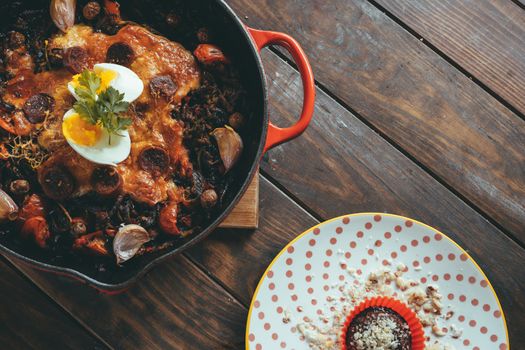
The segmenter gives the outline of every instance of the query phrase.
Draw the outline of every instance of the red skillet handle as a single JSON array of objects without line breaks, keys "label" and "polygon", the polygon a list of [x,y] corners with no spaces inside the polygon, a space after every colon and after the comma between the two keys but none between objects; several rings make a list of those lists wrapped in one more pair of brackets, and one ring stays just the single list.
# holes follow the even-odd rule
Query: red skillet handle
[{"label": "red skillet handle", "polygon": [[247,28],[260,52],[264,47],[271,45],[278,45],[284,47],[293,57],[299,69],[303,84],[304,94],[303,106],[300,118],[292,127],[282,128],[276,126],[270,122],[269,125],[267,138],[264,150],[265,152],[273,147],[299,136],[307,127],[312,117],[314,111],[315,91],[313,72],[304,52],[296,40],[288,35],[279,32],[265,31]]}]

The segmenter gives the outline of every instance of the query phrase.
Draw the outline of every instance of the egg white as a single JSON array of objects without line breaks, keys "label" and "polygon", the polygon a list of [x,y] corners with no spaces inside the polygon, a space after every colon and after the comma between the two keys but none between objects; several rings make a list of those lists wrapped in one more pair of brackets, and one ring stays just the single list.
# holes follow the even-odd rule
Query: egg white
[{"label": "egg white", "polygon": [[[118,135],[111,134],[111,144],[109,144],[109,133],[104,129],[102,129],[102,133],[100,138],[96,144],[92,146],[84,146],[76,144],[74,141],[66,138],[69,145],[80,155],[84,158],[94,163],[108,165],[115,165],[125,160],[129,156],[131,148],[131,139],[127,130],[120,130]],[[77,112],[72,109],[65,113],[63,120],[65,120]]]},{"label": "egg white", "polygon": [[[102,71],[109,70],[117,73],[117,76],[111,81],[109,85],[119,91],[119,92],[124,94],[123,100],[130,103],[136,100],[142,94],[144,87],[143,83],[136,73],[126,67],[120,65],[109,63],[94,64],[94,72],[98,73]],[[68,85],[68,89],[73,96],[78,100],[79,99],[75,92],[75,89],[71,82]]]}]

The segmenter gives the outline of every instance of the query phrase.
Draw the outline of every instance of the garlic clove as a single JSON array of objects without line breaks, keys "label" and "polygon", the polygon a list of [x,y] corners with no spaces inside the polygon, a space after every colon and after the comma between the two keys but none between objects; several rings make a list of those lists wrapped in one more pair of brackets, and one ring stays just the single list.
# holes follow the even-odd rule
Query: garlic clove
[{"label": "garlic clove", "polygon": [[141,226],[133,224],[122,226],[115,236],[113,243],[113,250],[119,264],[124,262],[134,257],[143,245],[151,240],[149,233]]},{"label": "garlic clove", "polygon": [[55,24],[61,31],[65,32],[74,25],[75,21],[76,0],[52,0],[50,7],[50,14],[52,19]]},{"label": "garlic clove", "polygon": [[11,197],[7,193],[0,189],[0,222],[11,221],[15,221],[18,217],[18,207]]},{"label": "garlic clove", "polygon": [[225,168],[225,172],[227,172],[233,167],[240,157],[242,153],[243,149],[243,143],[241,138],[238,133],[229,126],[226,126],[222,128],[217,128],[213,130],[212,134],[216,141],[218,146],[221,159]]}]

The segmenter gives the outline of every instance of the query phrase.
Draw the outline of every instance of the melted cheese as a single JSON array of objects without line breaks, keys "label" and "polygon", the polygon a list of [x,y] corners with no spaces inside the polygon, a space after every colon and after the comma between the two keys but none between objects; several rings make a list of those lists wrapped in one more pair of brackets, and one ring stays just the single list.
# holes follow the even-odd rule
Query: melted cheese
[{"label": "melted cheese", "polygon": [[[139,116],[132,113],[133,123],[129,128],[132,144],[131,153],[127,160],[119,164],[117,169],[123,178],[123,190],[137,200],[151,205],[169,199],[173,201],[181,201],[181,192],[172,181],[171,174],[176,171],[180,177],[191,176],[192,168],[188,153],[183,144],[183,127],[169,115],[173,105],[177,103],[192,90],[200,86],[200,71],[191,53],[179,44],[157,35],[138,25],[126,25],[114,36],[93,32],[92,28],[82,25],[76,25],[65,33],[50,39],[49,48],[65,48],[79,46],[87,50],[89,68],[93,68],[93,64],[105,62],[107,49],[116,42],[124,42],[134,50],[135,58],[130,67],[140,78],[147,87],[136,103],[146,107]],[[30,69],[24,70],[9,82],[4,99],[20,109],[29,97],[37,93],[47,93],[55,98],[55,109],[45,122],[45,127],[39,137],[39,144],[53,152],[51,156],[41,167],[56,166],[64,166],[70,170],[77,180],[79,187],[74,196],[79,196],[91,190],[89,179],[96,165],[83,159],[69,148],[62,133],[62,115],[73,106],[74,99],[67,89],[67,84],[74,76],[64,68],[34,74]],[[155,177],[140,168],[137,159],[141,150],[150,145],[158,145],[168,150],[170,157],[170,171],[163,176]],[[169,75],[177,86],[177,90],[170,103],[161,98],[155,99],[148,90],[151,79],[159,75]]]}]

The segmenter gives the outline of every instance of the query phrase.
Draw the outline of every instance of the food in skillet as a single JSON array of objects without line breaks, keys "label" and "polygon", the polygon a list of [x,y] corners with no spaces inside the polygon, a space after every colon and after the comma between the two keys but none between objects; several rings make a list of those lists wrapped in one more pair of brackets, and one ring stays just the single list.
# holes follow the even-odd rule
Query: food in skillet
[{"label": "food in skillet", "polygon": [[121,264],[136,256],[164,249],[198,231],[219,211],[243,149],[243,130],[249,113],[242,88],[232,63],[217,45],[212,42],[206,29],[192,26],[193,20],[172,12],[162,13],[163,26],[173,27],[185,25],[184,45],[160,35],[148,26],[125,21],[118,3],[112,0],[83,2],[70,0],[52,0],[49,14],[49,1],[15,2],[3,6],[2,11],[13,14],[13,18],[0,26],[1,52],[0,129],[0,215],[3,238],[34,246],[53,261],[60,263],[70,260],[94,265],[103,270],[110,264]]}]

